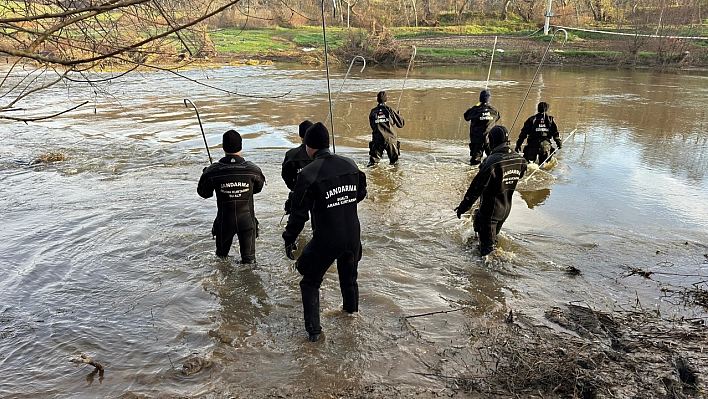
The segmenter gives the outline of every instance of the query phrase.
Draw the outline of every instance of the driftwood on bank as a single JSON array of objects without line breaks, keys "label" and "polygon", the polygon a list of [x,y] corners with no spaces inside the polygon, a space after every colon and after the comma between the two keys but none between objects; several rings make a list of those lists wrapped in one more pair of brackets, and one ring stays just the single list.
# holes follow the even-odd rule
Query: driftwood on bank
[{"label": "driftwood on bank", "polygon": [[83,354],[82,355],[81,353],[80,358],[74,358],[69,361],[71,361],[77,363],[82,363],[89,364],[95,367],[98,371],[101,376],[103,375],[105,368],[101,363],[95,361]]}]

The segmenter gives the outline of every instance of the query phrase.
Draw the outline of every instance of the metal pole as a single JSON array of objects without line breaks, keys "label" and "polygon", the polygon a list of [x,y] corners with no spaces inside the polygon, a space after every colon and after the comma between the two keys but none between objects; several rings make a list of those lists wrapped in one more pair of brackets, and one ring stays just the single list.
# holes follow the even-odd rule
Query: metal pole
[{"label": "metal pole", "polygon": [[397,104],[397,112],[400,108],[400,103],[401,99],[405,86],[406,81],[410,70],[411,66],[412,65],[417,52],[417,50],[415,46],[413,46],[413,52],[409,61],[408,67],[407,70],[403,83],[401,91],[399,95],[398,101]]},{"label": "metal pole", "polygon": [[554,39],[556,34],[560,31],[563,31],[565,34],[565,39],[561,47],[562,48],[565,44],[567,40],[568,35],[566,29],[557,29],[554,33],[550,40],[546,50],[539,65],[526,94],[524,98],[517,114],[508,132],[511,133],[519,116],[521,112],[525,102],[538,75],[541,67],[544,61]]},{"label": "metal pole", "polygon": [[[534,170],[527,178],[528,181],[534,173],[540,169],[542,165],[546,163],[553,155],[559,151],[560,151],[560,149],[556,149],[558,150],[552,152],[544,161],[539,164],[538,169]],[[564,144],[577,130],[578,129],[574,129],[563,141],[562,144]]]},{"label": "metal pole", "polygon": [[550,19],[553,15],[552,11],[551,13],[552,0],[548,0],[547,5],[547,9],[545,13],[544,12],[545,18],[544,31],[544,35],[548,35]]},{"label": "metal pole", "polygon": [[[361,59],[363,63],[362,70],[361,68],[360,73],[363,72],[366,66],[366,61],[364,57],[360,56],[355,56],[352,60],[343,80],[341,84],[337,93],[337,95],[333,103],[333,109],[336,104],[341,93],[344,84],[347,79],[353,65],[357,58]],[[324,123],[326,125],[330,118],[331,114],[330,113]]]},{"label": "metal pole", "polygon": [[[324,9],[324,0],[322,0],[322,23],[324,46],[325,62],[326,70],[327,84],[329,107],[329,115],[331,130],[333,152],[336,153],[334,127],[332,118],[333,106],[331,97],[330,78],[328,59],[327,39],[326,32],[326,27]],[[334,12],[336,16],[336,0],[333,0]]]},{"label": "metal pole", "polygon": [[213,164],[213,162],[205,135],[199,113],[196,106],[192,101],[188,99],[184,99],[184,101],[185,107],[189,108],[189,104],[191,104],[195,111],[199,124],[203,138],[206,149],[210,162],[210,164]]},{"label": "metal pole", "polygon": [[488,87],[488,85],[490,77],[492,66],[494,55],[496,48],[497,40],[497,36],[495,36],[493,48],[491,57],[490,62],[487,80],[485,86],[485,91]]}]

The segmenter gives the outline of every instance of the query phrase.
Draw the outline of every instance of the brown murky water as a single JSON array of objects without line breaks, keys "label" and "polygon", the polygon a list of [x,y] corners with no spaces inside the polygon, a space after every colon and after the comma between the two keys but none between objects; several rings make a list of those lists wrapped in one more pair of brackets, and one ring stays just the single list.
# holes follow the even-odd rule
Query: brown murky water
[{"label": "brown murky water", "polygon": [[[298,274],[283,254],[281,216],[287,190],[279,175],[284,152],[298,143],[296,126],[302,119],[325,120],[328,109],[324,71],[293,66],[268,67],[234,67],[183,73],[208,84],[254,96],[288,95],[274,100],[231,96],[160,73],[131,75],[97,93],[87,88],[57,89],[32,100],[48,111],[89,99],[93,105],[59,118],[30,124],[4,123],[0,138],[1,231],[0,241],[0,397],[116,397],[126,393],[150,395],[199,395],[208,392],[283,392],[320,388],[359,388],[380,383],[406,387],[443,387],[445,382],[424,377],[427,362],[439,352],[467,343],[466,321],[472,318],[498,318],[510,309],[539,318],[551,306],[576,300],[608,309],[641,300],[644,307],[706,318],[705,313],[661,292],[664,287],[690,287],[708,276],[708,118],[706,111],[708,76],[626,71],[543,69],[512,131],[513,140],[539,100],[548,101],[563,133],[578,129],[560,151],[557,164],[522,182],[501,238],[502,254],[485,263],[478,259],[470,221],[456,219],[453,211],[476,171],[467,164],[467,126],[461,116],[475,102],[488,74],[486,68],[415,68],[408,77],[400,107],[407,124],[400,132],[403,156],[399,166],[368,169],[369,198],[360,204],[364,253],[360,266],[361,315],[342,314],[335,269],[326,277],[322,292],[324,343],[307,343],[302,323]],[[208,161],[194,111],[184,107],[184,97],[196,103],[215,159],[222,132],[234,127],[244,135],[244,156],[261,166],[269,182],[255,202],[262,233],[257,243],[258,266],[249,267],[215,258],[209,231],[215,212],[215,202],[198,198],[195,184]],[[388,90],[395,107],[406,70],[367,69],[362,74],[354,67],[335,109],[336,149],[364,167],[367,161],[368,115],[378,90]],[[511,127],[536,69],[495,65],[489,87],[505,126]],[[196,355],[213,359],[213,367],[185,377],[179,371],[183,362]],[[104,377],[90,375],[93,368],[68,361],[83,353],[107,366]],[[66,162],[28,166],[22,164],[48,151],[66,154]],[[332,87],[337,90],[346,69],[333,71]],[[632,268],[654,271],[652,281],[631,272]],[[579,277],[563,273],[571,265],[583,271]],[[409,316],[455,310],[424,317]]]}]

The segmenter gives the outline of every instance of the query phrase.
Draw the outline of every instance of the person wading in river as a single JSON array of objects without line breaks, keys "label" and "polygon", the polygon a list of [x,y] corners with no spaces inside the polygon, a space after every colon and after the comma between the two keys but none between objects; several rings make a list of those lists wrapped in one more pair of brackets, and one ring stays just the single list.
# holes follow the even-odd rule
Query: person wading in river
[{"label": "person wading in river", "polygon": [[525,159],[530,162],[534,162],[539,165],[551,156],[555,150],[552,146],[550,140],[552,139],[556,142],[557,149],[561,149],[562,142],[559,136],[558,129],[553,116],[546,114],[549,108],[549,104],[545,102],[539,102],[537,109],[537,113],[526,120],[521,130],[515,149],[517,152],[521,152],[521,147],[524,141],[527,140],[527,144],[522,151]]},{"label": "person wading in river", "polygon": [[372,132],[372,140],[369,144],[369,150],[370,160],[367,166],[371,167],[379,163],[385,149],[391,165],[395,164],[398,161],[400,153],[400,143],[397,139],[397,135],[396,128],[402,128],[404,125],[404,120],[400,114],[385,104],[387,101],[387,95],[385,91],[380,91],[377,95],[377,106],[370,111],[369,117],[369,121]]},{"label": "person wading in river", "polygon": [[220,257],[226,257],[230,250],[234,236],[238,236],[242,263],[256,263],[255,240],[258,235],[258,222],[255,217],[253,195],[261,191],[265,183],[265,178],[259,167],[241,157],[242,145],[242,139],[239,133],[234,130],[229,130],[223,134],[222,147],[226,155],[215,163],[204,169],[197,188],[197,193],[204,198],[210,198],[216,190],[217,204],[217,215],[212,228],[212,234],[215,238],[216,244],[216,255]]},{"label": "person wading in river", "polygon": [[489,155],[491,149],[487,147],[487,136],[492,127],[500,120],[500,114],[498,110],[489,104],[491,94],[489,90],[484,90],[480,93],[479,100],[480,102],[466,111],[463,116],[465,120],[470,122],[470,165],[476,165],[480,164],[482,157],[485,152]]},{"label": "person wading in river", "polygon": [[306,245],[296,263],[296,268],[303,277],[300,283],[303,304],[305,328],[309,335],[309,341],[317,342],[322,331],[319,310],[319,290],[325,273],[336,259],[344,310],[349,313],[357,312],[359,296],[357,280],[357,269],[362,253],[357,204],[366,197],[366,176],[351,159],[329,153],[329,133],[324,125],[318,122],[308,129],[305,135],[305,142],[307,153],[314,161],[300,172],[295,187],[291,211],[283,236],[287,257],[294,260],[293,252],[296,248],[296,241],[311,212],[312,216],[313,237]]},{"label": "person wading in river", "polygon": [[479,172],[473,179],[463,199],[455,210],[458,218],[470,209],[477,199],[481,198],[479,208],[474,211],[473,229],[479,234],[480,256],[486,256],[496,248],[498,234],[510,213],[513,194],[518,182],[523,176],[527,168],[527,163],[522,156],[510,148],[507,128],[500,125],[492,128],[488,135],[491,154],[481,163]]},{"label": "person wading in river", "polygon": [[281,176],[287,187],[289,188],[290,192],[284,206],[285,214],[290,214],[291,205],[293,192],[298,175],[303,168],[312,162],[312,159],[308,156],[304,142],[304,136],[307,129],[313,125],[308,119],[299,124],[299,135],[303,143],[297,147],[291,149],[287,151],[282,166]]}]

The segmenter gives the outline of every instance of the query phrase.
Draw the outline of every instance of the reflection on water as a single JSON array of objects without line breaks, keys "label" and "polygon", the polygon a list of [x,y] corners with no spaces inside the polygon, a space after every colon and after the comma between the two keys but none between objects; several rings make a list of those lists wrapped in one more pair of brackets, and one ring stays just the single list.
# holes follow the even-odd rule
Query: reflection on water
[{"label": "reflection on water", "polygon": [[[472,318],[501,318],[510,309],[539,317],[549,306],[576,300],[604,307],[636,300],[665,312],[698,312],[662,303],[656,282],[623,274],[629,266],[663,272],[662,283],[689,286],[708,273],[705,261],[708,202],[706,114],[703,104],[708,88],[708,77],[622,71],[551,69],[542,71],[520,115],[531,116],[538,101],[547,101],[563,133],[578,129],[552,163],[521,180],[511,213],[500,236],[501,251],[486,261],[479,259],[470,219],[457,220],[454,211],[477,170],[468,165],[468,126],[462,119],[463,112],[476,102],[485,82],[486,68],[415,68],[409,76],[400,106],[407,125],[399,131],[403,150],[399,165],[365,168],[370,137],[367,117],[379,90],[389,90],[395,99],[406,71],[370,67],[348,79],[334,112],[337,152],[352,157],[367,174],[370,197],[359,205],[364,253],[360,266],[361,313],[350,317],[342,309],[335,267],[326,274],[321,299],[324,342],[311,345],[304,334],[298,274],[284,255],[281,217],[287,189],[278,176],[285,151],[298,143],[297,126],[303,119],[324,120],[328,111],[324,72],[296,67],[228,67],[210,71],[185,71],[185,75],[240,93],[271,96],[291,91],[280,99],[229,96],[158,73],[130,76],[108,88],[112,97],[77,112],[30,125],[4,124],[0,157],[2,232],[0,238],[0,397],[115,397],[125,394],[197,396],[214,389],[235,392],[307,392],[311,388],[350,389],[384,382],[404,388],[443,388],[445,383],[424,376],[440,351],[467,344],[466,322]],[[244,156],[261,167],[269,181],[255,204],[262,231],[257,243],[259,265],[247,266],[214,257],[210,232],[214,203],[196,196],[196,182],[208,160],[194,111],[183,106],[186,96],[197,105],[213,157],[219,158],[221,133],[234,127],[244,135]],[[494,65],[491,103],[501,111],[503,124],[511,126],[536,68]],[[64,101],[94,97],[92,88],[76,87],[68,93],[58,87],[32,100],[52,110]],[[182,363],[196,355],[214,360],[214,366],[187,377],[178,372]],[[107,366],[103,379],[67,360],[83,353]],[[65,154],[66,162],[25,165],[47,151]],[[333,86],[338,88],[346,69],[333,72]],[[569,265],[581,269],[582,276],[570,277],[564,272]],[[520,125],[510,135],[515,142]]]}]

